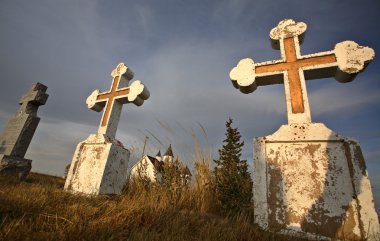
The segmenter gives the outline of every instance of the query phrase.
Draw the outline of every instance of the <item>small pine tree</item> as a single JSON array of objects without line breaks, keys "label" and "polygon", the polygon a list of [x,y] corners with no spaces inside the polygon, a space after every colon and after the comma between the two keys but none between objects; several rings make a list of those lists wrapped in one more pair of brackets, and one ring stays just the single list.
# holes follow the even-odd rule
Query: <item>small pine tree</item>
[{"label": "small pine tree", "polygon": [[248,165],[246,160],[240,160],[242,148],[245,143],[240,141],[241,136],[237,128],[232,128],[232,120],[230,117],[226,124],[226,139],[222,142],[224,143],[221,149],[219,149],[219,159],[214,161],[217,165],[214,170],[215,180],[215,186],[216,196],[221,206],[223,212],[239,212],[247,207],[251,204],[252,192],[252,181],[248,169]]}]

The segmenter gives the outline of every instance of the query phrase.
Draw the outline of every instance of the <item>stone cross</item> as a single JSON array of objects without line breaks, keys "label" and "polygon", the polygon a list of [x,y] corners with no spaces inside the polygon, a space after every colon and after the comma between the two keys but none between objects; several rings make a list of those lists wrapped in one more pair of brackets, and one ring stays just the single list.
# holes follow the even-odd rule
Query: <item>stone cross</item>
[{"label": "stone cross", "polygon": [[283,125],[273,134],[255,138],[253,142],[253,184],[254,222],[263,228],[288,234],[302,235],[311,239],[354,240],[379,240],[380,232],[378,217],[374,204],[371,186],[360,145],[356,141],[333,132],[322,123],[312,123],[306,88],[306,80],[330,77],[334,77],[341,83],[352,81],[359,72],[363,71],[374,57],[373,49],[360,46],[352,41],[346,41],[336,44],[334,50],[306,55],[300,54],[300,45],[303,41],[307,24],[289,19],[284,19],[270,33],[272,47],[281,51],[281,59],[259,63],[255,63],[252,59],[242,59],[230,73],[230,77],[234,86],[244,93],[249,93],[255,90],[257,86],[283,83],[285,88],[288,123]]},{"label": "stone cross", "polygon": [[4,131],[0,136],[0,173],[18,173],[20,177],[25,177],[31,169],[31,160],[23,159],[26,153],[33,136],[40,120],[37,116],[37,111],[40,105],[44,105],[48,98],[48,94],[46,94],[47,87],[40,83],[36,83],[32,87],[20,100],[19,104],[21,105],[15,116],[8,121]]},{"label": "stone cross", "polygon": [[112,72],[113,81],[110,90],[102,93],[98,90],[96,90],[88,97],[86,102],[89,108],[98,112],[99,112],[105,107],[98,131],[98,134],[103,134],[109,137],[115,138],[117,127],[118,125],[123,104],[131,102],[138,106],[143,104],[144,100],[148,99],[150,94],[147,88],[142,84],[140,80],[135,80],[128,88],[128,82],[133,78],[134,74],[124,63],[120,63]]},{"label": "stone cross", "polygon": [[25,114],[36,116],[39,106],[43,105],[47,102],[48,94],[46,94],[47,87],[41,83],[37,83],[32,86],[32,87],[25,95],[20,98],[19,104],[21,105],[16,115],[17,116],[19,116]]},{"label": "stone cross", "polygon": [[288,123],[304,123],[311,122],[310,110],[307,95],[305,80],[330,77],[334,77],[340,82],[348,82],[353,80],[358,73],[364,70],[364,69],[374,57],[374,52],[371,48],[360,46],[356,43],[352,41],[346,41],[336,44],[335,50],[306,55],[301,55],[300,49],[300,45],[303,41],[305,32],[307,28],[306,24],[302,22],[296,22],[291,19],[285,19],[279,23],[277,27],[273,28],[270,33],[271,43],[273,48],[281,51],[281,59],[259,63],[255,63],[252,59],[248,58],[241,60],[236,67],[231,70],[230,77],[234,86],[244,93],[252,93],[258,86],[284,83],[287,106]]},{"label": "stone cross", "polygon": [[88,97],[86,102],[89,108],[99,112],[104,108],[104,110],[97,134],[92,134],[85,140],[78,144],[71,163],[66,180],[64,189],[71,192],[93,195],[102,194],[121,194],[123,188],[127,180],[130,152],[124,147],[122,143],[115,138],[117,128],[123,104],[131,102],[138,106],[142,105],[144,100],[148,99],[150,94],[147,88],[138,80],[134,81],[129,87],[128,83],[133,77],[133,72],[121,62],[112,72],[113,81],[110,90],[102,93],[97,89]]},{"label": "stone cross", "polygon": [[[39,118],[36,116],[39,105],[43,105],[47,102],[48,94],[45,93],[48,87],[40,83],[35,83],[32,87],[25,95],[20,98],[19,104],[21,105],[15,116],[9,120],[7,125],[4,131],[0,137],[0,141],[3,149],[2,154],[14,156],[24,157],[35,131],[39,122]],[[29,117],[28,121],[25,117]]]}]

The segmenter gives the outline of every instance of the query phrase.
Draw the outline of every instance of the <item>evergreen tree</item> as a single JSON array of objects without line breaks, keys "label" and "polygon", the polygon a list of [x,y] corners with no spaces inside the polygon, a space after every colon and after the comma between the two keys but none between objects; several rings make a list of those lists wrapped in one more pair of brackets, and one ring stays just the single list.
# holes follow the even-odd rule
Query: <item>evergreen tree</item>
[{"label": "evergreen tree", "polygon": [[252,181],[250,177],[250,173],[248,171],[248,165],[246,160],[240,160],[242,148],[245,143],[240,141],[241,136],[237,128],[232,128],[232,120],[230,117],[226,124],[226,139],[222,142],[224,143],[221,149],[219,149],[219,159],[214,161],[217,165],[214,170],[215,180],[215,186],[216,196],[221,206],[223,212],[238,212],[250,205],[252,196]]}]

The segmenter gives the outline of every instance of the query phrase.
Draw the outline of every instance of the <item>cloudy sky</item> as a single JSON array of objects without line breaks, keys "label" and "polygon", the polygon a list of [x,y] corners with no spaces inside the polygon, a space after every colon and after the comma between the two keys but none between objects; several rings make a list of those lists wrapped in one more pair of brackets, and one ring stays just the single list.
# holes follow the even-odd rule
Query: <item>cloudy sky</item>
[{"label": "cloudy sky", "polygon": [[[280,58],[280,52],[270,48],[269,32],[281,19],[290,18],[304,22],[309,26],[301,52],[305,54],[331,50],[337,42],[352,40],[380,51],[380,34],[378,26],[378,15],[380,4],[379,0],[343,1],[339,0],[313,1],[290,1],[244,0],[190,1],[179,0],[153,1],[111,0],[107,1],[91,0],[33,0],[0,0],[0,125],[2,129],[8,118],[13,116],[18,107],[18,99],[37,81],[48,86],[49,100],[38,110],[41,121],[26,156],[33,160],[33,171],[57,175],[62,175],[65,167],[71,160],[76,144],[97,131],[101,114],[88,109],[84,102],[94,89],[109,90],[111,83],[110,73],[118,63],[125,62],[135,73],[135,78],[140,80],[150,89],[151,97],[142,107],[124,105],[117,136],[133,153],[133,161],[141,155],[144,138],[148,136],[146,153],[153,155],[159,150],[163,153],[169,144],[173,145],[174,153],[191,166],[194,158],[194,137],[199,140],[203,149],[211,150],[214,158],[218,158],[217,151],[223,141],[227,117],[233,118],[235,126],[239,128],[245,142],[243,157],[252,162],[252,137],[270,135],[287,121],[283,85],[261,87],[251,94],[245,95],[234,89],[229,79],[229,72],[241,58],[249,57],[258,62]],[[333,79],[308,81],[307,85],[313,122],[322,122],[337,133],[359,140],[362,146],[377,201],[378,211],[380,203],[380,82],[379,57],[351,83],[341,84]]]}]

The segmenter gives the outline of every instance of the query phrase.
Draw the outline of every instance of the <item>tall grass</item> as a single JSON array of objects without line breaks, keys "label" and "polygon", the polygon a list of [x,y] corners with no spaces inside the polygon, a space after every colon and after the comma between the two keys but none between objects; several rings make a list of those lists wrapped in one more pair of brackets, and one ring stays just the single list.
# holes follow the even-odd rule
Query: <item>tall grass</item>
[{"label": "tall grass", "polygon": [[296,241],[305,239],[283,236],[263,231],[253,224],[252,216],[249,212],[232,215],[226,215],[218,212],[218,205],[213,192],[213,177],[210,166],[212,161],[210,152],[202,150],[198,142],[194,156],[196,172],[192,185],[180,186],[174,188],[159,184],[142,185],[130,183],[121,196],[100,196],[92,197],[76,195],[63,191],[64,179],[35,173],[31,173],[25,181],[20,181],[16,178],[4,176],[0,176],[0,240],[150,240],[277,240],[289,240]]},{"label": "tall grass", "polygon": [[[64,180],[58,177],[54,177],[33,173],[23,182],[11,177],[0,177],[0,240],[290,240],[290,238],[263,231],[256,227],[248,217],[243,214],[235,216],[222,216],[210,211],[204,207],[204,194],[194,187],[186,189],[176,200],[160,186],[152,185],[149,189],[130,187],[120,196],[105,196],[89,197],[74,195],[63,191]],[[291,238],[291,240],[302,240],[304,239]]]}]

